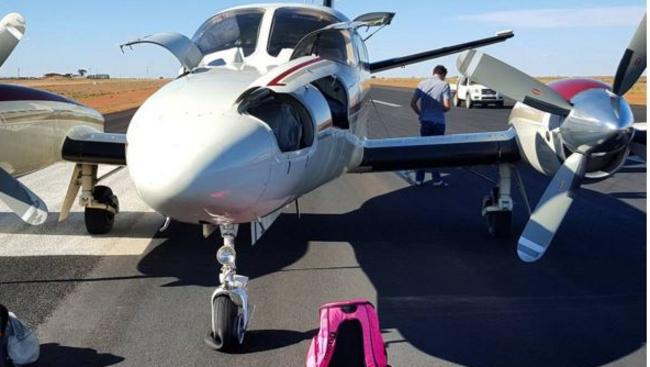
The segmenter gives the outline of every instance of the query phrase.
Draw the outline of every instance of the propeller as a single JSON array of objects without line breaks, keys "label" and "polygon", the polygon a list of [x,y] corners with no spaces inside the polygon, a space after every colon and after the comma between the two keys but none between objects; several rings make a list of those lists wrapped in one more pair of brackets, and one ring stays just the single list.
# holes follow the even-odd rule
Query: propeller
[{"label": "propeller", "polygon": [[642,20],[631,40],[620,61],[615,77],[613,88],[613,92],[620,96],[624,95],[637,81],[646,68],[646,14]]},{"label": "propeller", "polygon": [[553,177],[532,214],[518,242],[517,252],[521,260],[528,262],[536,261],[543,256],[562,222],[574,199],[575,192],[579,187],[586,173],[586,168],[591,154],[612,153],[631,148],[631,143],[637,143],[642,139],[645,146],[645,132],[634,137],[635,130],[629,106],[621,96],[631,88],[646,68],[646,17],[644,16],[621,60],[616,75],[612,93],[602,89],[594,89],[581,92],[569,102],[551,88],[519,70],[493,57],[476,50],[467,51],[458,56],[457,63],[458,70],[465,76],[472,80],[490,87],[517,101],[543,111],[563,117],[559,130],[563,142],[572,153],[564,161]]},{"label": "propeller", "polygon": [[25,31],[25,21],[21,14],[15,13],[10,13],[0,20],[0,66],[4,63],[22,38]]},{"label": "propeller", "polygon": [[573,106],[552,89],[534,78],[511,66],[491,56],[476,50],[469,50],[460,54],[457,60],[457,67],[460,72],[471,80],[478,82],[500,92],[517,101],[547,112],[567,116]]},{"label": "propeller", "polygon": [[45,222],[48,214],[48,210],[44,202],[34,193],[3,169],[0,167],[0,200],[6,204],[11,210],[25,222],[32,225],[39,225]]}]

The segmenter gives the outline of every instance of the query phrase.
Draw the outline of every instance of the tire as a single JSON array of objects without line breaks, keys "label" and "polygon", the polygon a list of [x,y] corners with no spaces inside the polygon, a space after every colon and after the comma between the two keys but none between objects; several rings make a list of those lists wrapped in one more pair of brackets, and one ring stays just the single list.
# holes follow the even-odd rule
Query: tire
[{"label": "tire", "polygon": [[229,351],[234,349],[239,344],[238,331],[238,310],[236,306],[228,296],[218,296],[213,301],[214,314],[213,319],[213,326],[214,334],[211,334],[212,343],[211,344],[214,349],[221,351]]},{"label": "tire", "polygon": [[467,95],[466,96],[465,102],[465,106],[467,109],[471,109],[473,107],[473,103],[469,94]]},{"label": "tire", "polygon": [[[485,214],[488,230],[491,235],[496,238],[507,238],[511,236],[512,224],[512,211],[492,211]],[[499,187],[494,187],[490,195],[485,197],[483,201],[483,208],[494,205],[497,201],[499,196]]]},{"label": "tire", "polygon": [[[84,213],[85,225],[88,233],[95,235],[107,234],[113,229],[115,214],[110,211],[102,209],[86,207]],[[105,186],[96,186],[93,190],[93,197],[97,202],[108,205],[119,211],[119,203],[117,198],[113,193],[111,189]]]},{"label": "tire", "polygon": [[506,238],[510,237],[511,233],[512,223],[512,211],[494,211],[496,212],[491,212],[486,215],[486,218],[488,222],[488,229],[491,235],[496,238]]}]

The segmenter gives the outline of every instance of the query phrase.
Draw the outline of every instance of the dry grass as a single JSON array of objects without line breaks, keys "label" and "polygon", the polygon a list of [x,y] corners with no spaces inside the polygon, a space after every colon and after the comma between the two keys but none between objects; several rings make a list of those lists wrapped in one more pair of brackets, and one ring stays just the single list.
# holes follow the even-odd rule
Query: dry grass
[{"label": "dry grass", "polygon": [[[630,104],[639,105],[647,105],[647,78],[643,75],[636,84],[626,93],[625,97]],[[376,78],[371,81],[371,85],[414,89],[423,78]],[[592,79],[600,80],[610,85],[614,82],[612,77],[589,77]],[[564,78],[562,77],[538,77],[538,80],[547,83],[551,81]],[[449,78],[448,81],[451,85],[456,82],[456,78]]]},{"label": "dry grass", "polygon": [[9,79],[0,81],[0,83],[7,83],[18,84],[34,88],[43,89],[74,99],[103,113],[117,112],[137,107],[143,103],[149,96],[170,80],[155,79],[114,79],[102,80],[80,79],[42,79],[20,80]]}]

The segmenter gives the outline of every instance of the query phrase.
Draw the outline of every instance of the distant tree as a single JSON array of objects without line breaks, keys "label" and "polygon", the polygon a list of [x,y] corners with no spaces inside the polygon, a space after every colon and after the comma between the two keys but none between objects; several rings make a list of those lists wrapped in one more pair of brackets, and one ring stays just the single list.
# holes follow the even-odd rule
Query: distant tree
[{"label": "distant tree", "polygon": [[85,69],[79,69],[78,72],[79,75],[83,77],[87,74],[88,71]]}]

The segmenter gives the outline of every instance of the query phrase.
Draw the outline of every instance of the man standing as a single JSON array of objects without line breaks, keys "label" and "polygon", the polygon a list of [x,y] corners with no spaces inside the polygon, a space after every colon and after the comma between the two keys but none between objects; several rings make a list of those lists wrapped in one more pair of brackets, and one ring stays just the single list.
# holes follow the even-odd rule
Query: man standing
[{"label": "man standing", "polygon": [[[451,103],[451,95],[449,83],[444,82],[448,71],[444,66],[438,65],[433,70],[433,78],[420,82],[413,96],[411,103],[412,108],[418,116],[421,125],[420,130],[421,136],[425,136],[444,135],[446,124],[444,114],[450,109]],[[438,171],[431,171],[434,186],[439,187],[447,186],[447,182],[443,181]],[[416,185],[422,185],[425,178],[425,170],[418,170],[416,173]],[[418,100],[420,104],[418,107]]]}]

